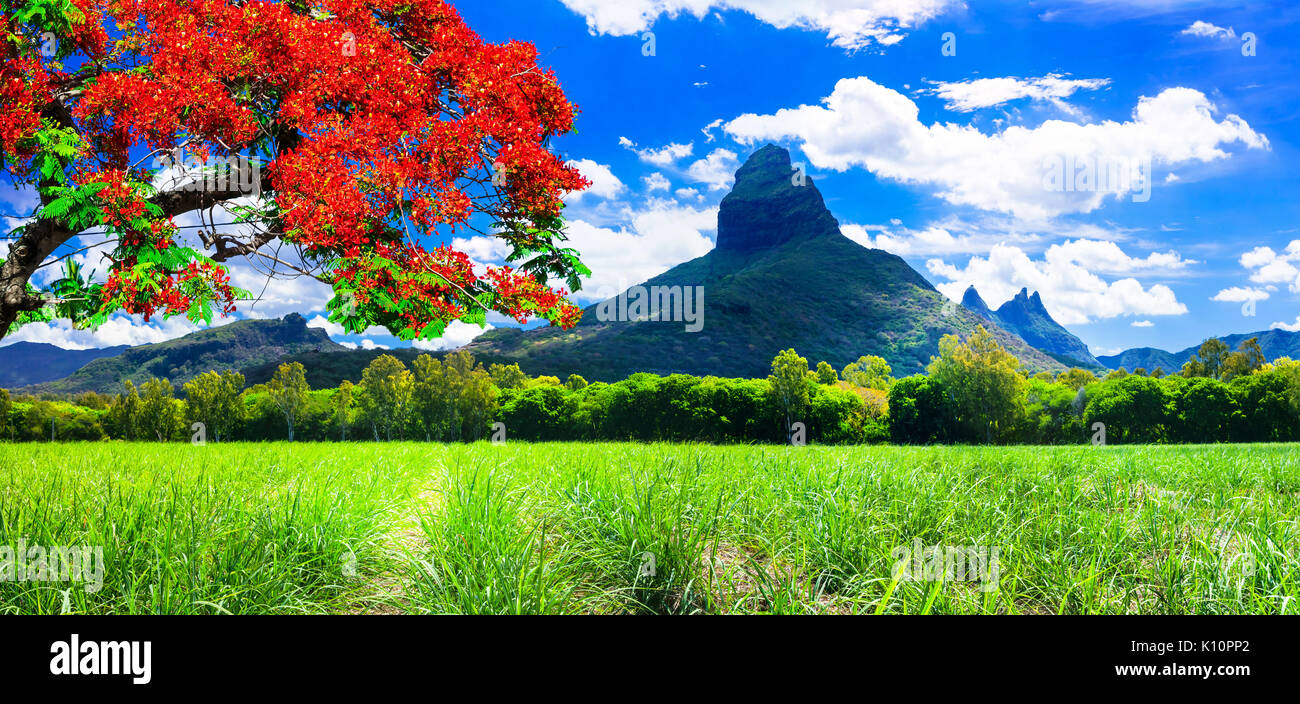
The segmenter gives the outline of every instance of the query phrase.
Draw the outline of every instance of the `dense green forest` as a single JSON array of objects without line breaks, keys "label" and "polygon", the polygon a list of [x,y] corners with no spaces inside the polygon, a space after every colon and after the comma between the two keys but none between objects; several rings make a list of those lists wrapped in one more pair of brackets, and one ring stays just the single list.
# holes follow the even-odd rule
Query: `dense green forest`
[{"label": "dense green forest", "polygon": [[176,390],[166,379],[152,379],[138,388],[128,381],[117,396],[89,392],[70,398],[53,395],[13,397],[0,389],[0,436],[12,441],[141,440],[208,442],[290,440],[316,441],[639,440],[784,443],[1017,444],[1278,442],[1300,440],[1300,362],[1284,358],[1268,364],[1252,340],[1234,350],[1213,339],[1175,376],[1120,370],[1101,379],[1085,369],[1031,375],[983,329],[964,341],[946,336],[925,374],[895,380],[885,359],[867,356],[839,371],[822,361],[814,366],[791,349],[775,357],[767,380],[637,374],[616,383],[589,383],[581,377],[529,377],[516,365],[481,365],[463,350],[439,359],[421,355],[410,367],[388,354],[374,359],[357,382],[330,389],[310,390],[302,364],[283,364],[268,383],[246,387],[244,377],[234,372],[207,372]]}]

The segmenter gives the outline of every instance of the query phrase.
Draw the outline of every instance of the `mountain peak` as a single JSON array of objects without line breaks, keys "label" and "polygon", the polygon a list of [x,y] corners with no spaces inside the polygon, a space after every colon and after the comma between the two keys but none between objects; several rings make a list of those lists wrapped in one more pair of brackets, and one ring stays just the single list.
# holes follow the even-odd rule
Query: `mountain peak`
[{"label": "mountain peak", "polygon": [[985,302],[980,295],[974,285],[970,285],[965,292],[962,299],[962,305],[968,309],[986,319],[992,320],[992,313]]},{"label": "mountain peak", "polygon": [[794,239],[839,233],[839,224],[826,207],[820,193],[807,173],[795,170],[788,150],[774,145],[767,145],[753,154],[737,171],[734,188],[722,201],[719,213],[717,249],[725,251],[750,252],[772,248]]},{"label": "mountain peak", "polygon": [[999,313],[1014,314],[1018,311],[1022,314],[1033,314],[1050,318],[1040,295],[1037,291],[1030,293],[1027,287],[1021,290],[1014,298],[999,309]]}]

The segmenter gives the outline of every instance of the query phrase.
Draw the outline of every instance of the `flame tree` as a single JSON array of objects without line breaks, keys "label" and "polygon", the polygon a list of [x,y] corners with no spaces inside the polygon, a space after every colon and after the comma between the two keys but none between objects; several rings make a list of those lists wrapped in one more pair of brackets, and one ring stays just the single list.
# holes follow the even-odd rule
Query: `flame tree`
[{"label": "flame tree", "polygon": [[[0,267],[0,337],[29,322],[66,318],[79,328],[94,328],[115,312],[210,321],[214,312],[229,314],[250,294],[232,286],[227,262],[240,257],[270,275],[315,277],[333,287],[329,318],[355,333],[377,325],[404,339],[437,338],[452,320],[483,324],[487,311],[571,328],[581,313],[566,299],[587,272],[574,250],[564,247],[561,196],[590,184],[549,149],[551,138],[573,131],[576,110],[528,43],[486,44],[444,0],[316,0],[310,3],[224,0],[0,0],[0,157],[5,175],[36,204],[26,212],[8,212],[10,247]],[[453,234],[472,232],[500,237],[509,245],[508,265],[475,271],[466,255],[445,244]],[[62,264],[61,269],[42,290],[31,282],[37,269]],[[87,251],[104,275],[86,276]],[[176,225],[182,215],[200,225]]]}]

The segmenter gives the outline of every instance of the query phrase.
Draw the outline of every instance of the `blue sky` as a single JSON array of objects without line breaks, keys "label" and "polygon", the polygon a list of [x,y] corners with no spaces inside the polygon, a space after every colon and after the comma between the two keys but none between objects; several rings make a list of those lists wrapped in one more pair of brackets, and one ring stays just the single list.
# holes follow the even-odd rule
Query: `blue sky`
[{"label": "blue sky", "polygon": [[[485,40],[533,42],[580,110],[578,133],[558,140],[554,147],[596,182],[590,192],[569,199],[570,235],[596,273],[578,301],[585,305],[711,249],[717,208],[740,161],[768,141],[787,146],[815,179],[847,236],[901,255],[941,290],[956,298],[972,283],[995,308],[1022,287],[1040,291],[1049,310],[1100,355],[1143,345],[1179,350],[1209,336],[1300,325],[1300,210],[1295,163],[1300,92],[1295,34],[1300,8],[1288,3],[1157,0],[1042,0],[1037,2],[881,0],[463,0],[453,3]],[[193,329],[181,320],[150,326],[124,319],[94,334],[53,326],[26,329],[16,337],[79,346],[154,341]],[[296,310],[315,321],[329,293],[300,280],[280,283],[250,314],[262,318]],[[1053,162],[1140,176],[1063,191],[1044,182]],[[500,262],[500,245],[482,238],[456,241],[478,262]],[[334,337],[356,345],[399,346],[388,334]],[[440,347],[465,342],[476,331],[458,326]]]}]

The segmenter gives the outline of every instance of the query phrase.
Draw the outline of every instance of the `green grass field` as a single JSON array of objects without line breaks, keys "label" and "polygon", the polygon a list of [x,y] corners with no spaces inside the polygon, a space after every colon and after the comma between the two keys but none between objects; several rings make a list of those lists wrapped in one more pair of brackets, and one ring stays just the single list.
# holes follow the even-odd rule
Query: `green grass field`
[{"label": "green grass field", "polygon": [[[1300,613],[1300,452],[1293,446],[1002,448],[853,448],[606,444],[505,445],[172,445],[118,444],[0,445],[0,545],[93,546],[103,550],[102,589],[90,593],[79,583],[0,580],[0,613],[1034,613]],[[918,545],[997,548],[997,580],[926,579],[924,572],[897,570],[897,549]]]}]

